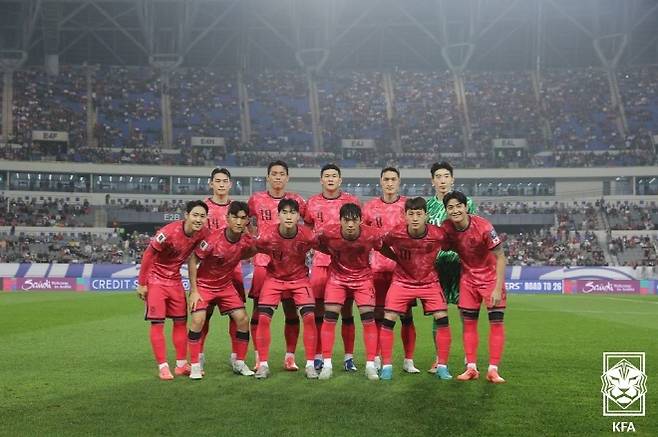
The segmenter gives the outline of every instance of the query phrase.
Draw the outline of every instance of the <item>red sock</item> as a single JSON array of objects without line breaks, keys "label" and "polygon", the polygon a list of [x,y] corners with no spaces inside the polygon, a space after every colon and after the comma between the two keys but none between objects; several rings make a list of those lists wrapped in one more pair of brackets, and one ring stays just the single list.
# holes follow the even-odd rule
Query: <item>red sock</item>
[{"label": "red sock", "polygon": [[311,312],[307,312],[309,313],[304,314],[302,319],[304,327],[303,332],[303,340],[306,360],[314,360],[315,349],[317,341],[317,329],[315,323],[314,314]]},{"label": "red sock", "polygon": [[254,308],[250,323],[250,330],[251,336],[254,346],[254,350],[258,351],[258,347],[257,342],[258,334],[259,312],[255,309]]},{"label": "red sock", "polygon": [[164,323],[151,323],[150,330],[150,340],[155,358],[158,365],[166,362],[166,346],[164,334]]},{"label": "red sock", "polygon": [[201,337],[199,341],[200,343],[200,348],[201,352],[203,352],[205,347],[205,341],[209,331],[209,327],[210,319],[206,319],[201,331]]},{"label": "red sock", "polygon": [[229,317],[229,333],[231,344],[231,352],[237,354],[237,350],[240,346],[238,345],[238,341],[236,337],[237,327],[237,325],[233,319],[233,318]]},{"label": "red sock", "polygon": [[199,363],[199,356],[201,349],[201,343],[200,339],[203,333],[199,332],[195,332],[190,330],[187,337],[189,354],[190,354],[190,362],[195,364]]},{"label": "red sock", "polygon": [[449,326],[439,326],[436,335],[435,339],[436,347],[436,352],[438,359],[438,364],[447,365],[449,356],[451,341],[451,332]]},{"label": "red sock", "polygon": [[[235,336],[235,348],[234,350],[236,354],[236,359],[241,361],[245,360],[248,348],[250,335],[248,331],[236,331]],[[269,331],[269,324],[268,329]]]},{"label": "red sock", "polygon": [[501,359],[504,347],[505,338],[505,334],[504,325],[502,321],[500,322],[490,323],[489,344],[489,352],[490,358],[489,362],[493,365],[498,365]]},{"label": "red sock", "polygon": [[324,359],[329,359],[332,357],[335,338],[335,331],[337,319],[335,318],[326,318],[329,313],[325,313],[325,318],[322,324],[321,331],[321,335],[322,355]]},{"label": "red sock", "polygon": [[477,363],[477,351],[479,340],[477,328],[478,320],[468,319],[465,318],[463,321],[463,340],[464,350],[466,357],[467,363]]},{"label": "red sock", "polygon": [[343,341],[345,354],[354,354],[355,332],[354,317],[343,317],[341,324],[341,333]]},{"label": "red sock", "polygon": [[402,340],[405,357],[407,359],[413,359],[415,350],[416,340],[416,333],[415,326],[412,319],[402,319],[401,334],[401,340]]},{"label": "red sock", "polygon": [[286,343],[286,352],[295,354],[300,328],[300,322],[298,318],[294,319],[286,319],[284,329],[284,335]]},{"label": "red sock", "polygon": [[380,339],[381,333],[381,329],[382,325],[381,320],[376,320],[375,323],[376,323],[377,331],[377,344],[376,355],[381,357],[382,352],[381,351],[381,337]]},{"label": "red sock", "polygon": [[388,365],[392,364],[392,355],[394,340],[394,334],[393,332],[395,324],[395,321],[391,321],[387,319],[385,319],[382,324],[379,337],[380,337],[381,349],[382,365]]},{"label": "red sock", "polygon": [[362,320],[363,326],[363,333],[365,345],[366,359],[368,361],[373,361],[376,353],[378,337],[377,332],[377,327],[373,319],[367,320]]},{"label": "red sock", "polygon": [[258,353],[260,361],[268,361],[269,355],[269,351],[271,340],[271,334],[270,330],[271,318],[268,314],[264,313],[259,313],[258,322],[257,338],[255,340],[256,346]]},{"label": "red sock", "polygon": [[176,360],[185,360],[187,356],[187,325],[186,320],[175,320],[173,327],[172,334],[174,346],[176,353]]},{"label": "red sock", "polygon": [[316,338],[315,355],[322,355],[322,333],[323,317],[319,316],[315,316],[314,321],[315,321],[316,331]]}]

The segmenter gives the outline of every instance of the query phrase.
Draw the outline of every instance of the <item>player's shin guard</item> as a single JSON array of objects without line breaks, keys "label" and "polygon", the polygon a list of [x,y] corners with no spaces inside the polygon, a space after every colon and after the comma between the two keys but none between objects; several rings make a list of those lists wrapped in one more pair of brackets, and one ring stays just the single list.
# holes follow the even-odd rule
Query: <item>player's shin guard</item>
[{"label": "player's shin guard", "polygon": [[366,359],[368,361],[373,361],[376,354],[378,338],[377,327],[375,323],[374,316],[374,312],[371,311],[361,314],[361,319],[363,326],[363,332],[365,345]]},{"label": "player's shin guard", "polygon": [[264,362],[268,361],[269,355],[269,351],[271,340],[271,329],[270,331],[271,320],[274,312],[272,308],[262,307],[259,310],[258,325],[257,336],[255,340],[260,362]]},{"label": "player's shin guard", "polygon": [[201,337],[199,341],[200,342],[200,346],[201,352],[203,352],[205,345],[205,341],[209,331],[210,321],[211,320],[207,317],[206,316],[206,320],[202,328],[201,333]]},{"label": "player's shin guard", "polygon": [[302,307],[300,310],[304,327],[303,330],[303,340],[306,360],[313,360],[317,341],[317,332],[314,315],[312,307]]},{"label": "player's shin guard", "polygon": [[413,317],[401,316],[401,340],[402,340],[405,357],[405,359],[413,359],[415,350],[416,340],[416,332]]},{"label": "player's shin guard", "polygon": [[380,331],[380,338],[382,354],[382,365],[388,365],[392,364],[392,355],[394,339],[393,331],[395,326],[395,321],[386,319],[382,320],[382,327]]},{"label": "player's shin guard", "polygon": [[343,341],[345,354],[354,354],[355,334],[355,330],[354,317],[343,317],[341,324],[341,334]]},{"label": "player's shin guard", "polygon": [[176,360],[186,360],[187,354],[187,323],[185,319],[178,319],[174,321],[172,333],[173,341],[176,353]]},{"label": "player's shin guard", "polygon": [[202,332],[196,332],[190,330],[187,335],[187,339],[188,347],[190,358],[190,363],[195,364],[199,364],[199,355],[201,351],[201,342]]},{"label": "player's shin guard", "polygon": [[443,365],[447,365],[448,361],[451,343],[451,334],[448,317],[446,316],[435,320],[434,319],[434,324],[437,329],[435,340],[438,360],[438,364]]},{"label": "player's shin guard", "polygon": [[257,352],[258,350],[257,340],[258,336],[259,318],[259,314],[257,308],[254,308],[253,311],[252,316],[250,320],[250,331],[252,340],[254,343],[254,348]]},{"label": "player's shin guard", "polygon": [[164,322],[151,322],[150,331],[150,340],[153,351],[156,361],[158,365],[166,362],[166,344],[164,334]]},{"label": "player's shin guard", "polygon": [[376,317],[375,320],[376,325],[377,329],[377,343],[376,356],[380,356],[381,358],[381,341],[380,337],[381,333],[383,318]]},{"label": "player's shin guard", "polygon": [[236,359],[239,361],[245,361],[246,356],[248,348],[250,335],[248,331],[242,331],[236,330],[235,337],[235,347]]},{"label": "player's shin guard", "polygon": [[467,363],[477,363],[477,351],[479,340],[477,327],[479,311],[462,310],[463,328],[463,345]]},{"label": "player's shin guard", "polygon": [[284,334],[286,345],[286,352],[295,354],[298,339],[299,335],[300,326],[300,322],[298,318],[290,319],[286,318],[285,323],[284,330]]},{"label": "player's shin guard", "polygon": [[321,335],[322,355],[324,359],[331,359],[333,353],[333,349],[335,338],[335,329],[338,317],[338,313],[330,311],[326,311],[324,316],[324,320],[322,324]]},{"label": "player's shin guard", "polygon": [[490,311],[489,314],[490,329],[489,338],[489,353],[490,357],[489,364],[497,366],[499,363],[503,352],[505,339],[504,322],[503,323],[504,315],[503,311]]}]

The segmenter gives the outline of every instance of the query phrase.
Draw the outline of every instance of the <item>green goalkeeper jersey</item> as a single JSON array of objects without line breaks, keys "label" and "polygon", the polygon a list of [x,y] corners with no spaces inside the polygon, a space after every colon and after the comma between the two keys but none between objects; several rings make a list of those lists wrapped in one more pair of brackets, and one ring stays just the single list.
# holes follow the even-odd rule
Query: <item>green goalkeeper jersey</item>
[{"label": "green goalkeeper jersey", "polygon": [[[459,295],[459,280],[461,267],[458,254],[453,251],[440,251],[437,255],[435,266],[439,275],[440,282],[445,294],[446,298],[449,303],[457,303]],[[447,213],[442,201],[438,200],[435,195],[426,201],[427,203],[428,222],[434,225],[440,226],[447,218]],[[477,214],[477,208],[472,199],[468,196],[467,201],[467,212],[470,214]]]}]

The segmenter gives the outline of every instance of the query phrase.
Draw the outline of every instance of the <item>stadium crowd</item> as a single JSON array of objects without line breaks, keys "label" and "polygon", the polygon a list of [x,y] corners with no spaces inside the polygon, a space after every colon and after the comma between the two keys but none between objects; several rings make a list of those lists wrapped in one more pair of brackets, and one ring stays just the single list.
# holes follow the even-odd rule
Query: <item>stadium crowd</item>
[{"label": "stadium crowd", "polygon": [[[623,122],[620,108],[612,103],[606,74],[598,69],[550,70],[542,72],[537,91],[528,72],[468,72],[463,75],[471,133],[468,150],[464,146],[466,120],[456,98],[452,73],[396,70],[390,76],[391,89],[387,91],[385,75],[379,72],[330,72],[316,78],[325,152],[312,154],[312,134],[307,77],[294,71],[266,71],[246,76],[251,136],[243,143],[237,75],[206,69],[179,69],[165,79],[148,67],[63,67],[58,77],[49,77],[40,69],[18,70],[14,76],[13,110],[14,126],[13,145],[0,149],[0,158],[19,160],[56,160],[80,162],[192,165],[225,164],[258,165],[265,160],[259,152],[304,153],[290,158],[290,166],[321,166],[329,152],[345,167],[380,167],[393,162],[401,168],[417,167],[432,159],[448,159],[460,168],[553,166],[572,167],[647,165],[656,161],[650,133],[658,130],[658,69],[650,67],[629,68],[618,75],[627,126]],[[163,97],[170,101],[174,149],[169,154],[162,151]],[[69,133],[69,142],[32,142],[32,130],[64,131]],[[375,139],[378,152],[341,149],[341,139]],[[191,136],[224,137],[227,148],[190,147]],[[525,138],[528,148],[509,150],[491,148],[494,138]],[[86,138],[88,100],[95,122],[90,140]],[[402,153],[394,153],[393,143],[399,136]]]}]

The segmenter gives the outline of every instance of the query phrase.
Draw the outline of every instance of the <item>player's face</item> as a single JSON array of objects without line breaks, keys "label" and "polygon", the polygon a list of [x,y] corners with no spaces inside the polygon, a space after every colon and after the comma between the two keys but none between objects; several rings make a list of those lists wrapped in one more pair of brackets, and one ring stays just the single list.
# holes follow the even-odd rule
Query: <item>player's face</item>
[{"label": "player's face", "polygon": [[321,176],[321,184],[323,191],[331,193],[336,191],[341,187],[342,179],[337,170],[332,169],[328,169],[323,172]]},{"label": "player's face", "polygon": [[289,178],[284,166],[276,165],[271,168],[267,176],[267,181],[272,188],[276,190],[283,190],[287,183]]},{"label": "player's face", "polygon": [[448,216],[453,222],[457,224],[461,224],[465,223],[468,219],[467,213],[467,209],[466,205],[460,202],[456,199],[450,199],[447,204],[446,209]]},{"label": "player's face", "polygon": [[447,193],[452,189],[454,182],[454,178],[447,169],[439,169],[435,171],[432,179],[432,183],[434,187],[437,194],[443,195]]},{"label": "player's face", "polygon": [[284,207],[279,213],[279,219],[284,228],[289,230],[295,227],[299,220],[299,212],[294,210],[289,207]]},{"label": "player's face", "polygon": [[400,185],[400,179],[396,172],[391,171],[387,171],[381,176],[380,183],[384,194],[393,195],[398,194]]},{"label": "player's face", "polygon": [[361,217],[355,218],[347,218],[343,217],[340,219],[342,234],[347,238],[356,238],[359,233],[361,222]]},{"label": "player's face", "polygon": [[221,197],[227,196],[232,186],[232,183],[230,179],[226,174],[222,173],[216,173],[212,180],[210,182],[210,186],[212,190],[214,195]]},{"label": "player's face", "polygon": [[237,215],[229,214],[227,216],[227,223],[229,227],[233,233],[243,233],[249,221],[248,215],[243,211],[238,211]]},{"label": "player's face", "polygon": [[411,209],[405,211],[405,219],[409,229],[415,232],[422,232],[426,226],[427,214],[424,210],[420,209]]},{"label": "player's face", "polygon": [[205,209],[200,206],[195,206],[189,213],[185,212],[185,219],[188,225],[194,232],[198,231],[205,226],[207,218],[207,214]]}]

